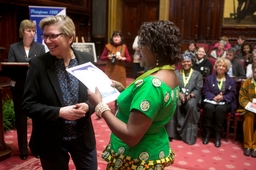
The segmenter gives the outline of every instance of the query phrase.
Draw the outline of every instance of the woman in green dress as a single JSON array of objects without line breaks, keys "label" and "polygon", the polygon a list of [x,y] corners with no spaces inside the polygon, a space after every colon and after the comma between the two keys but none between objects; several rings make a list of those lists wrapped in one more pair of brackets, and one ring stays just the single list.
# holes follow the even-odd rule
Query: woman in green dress
[{"label": "woman in green dress", "polygon": [[179,85],[178,80],[175,74],[173,65],[181,61],[180,31],[171,21],[156,21],[144,23],[141,27],[139,33],[139,38],[138,42],[140,59],[140,65],[148,70],[148,71],[139,77],[124,90],[124,87],[118,82],[113,81],[113,86],[117,87],[118,90],[122,92],[117,100],[118,106],[118,110],[115,117],[110,110],[107,104],[103,103],[100,92],[96,89],[96,93],[89,92],[90,103],[94,104],[97,115],[101,116],[106,122],[112,132],[109,143],[103,152],[102,158],[108,162],[107,169],[163,169],[174,162],[174,154],[170,147],[168,135],[165,129],[165,125],[171,118],[176,108],[179,92]]}]

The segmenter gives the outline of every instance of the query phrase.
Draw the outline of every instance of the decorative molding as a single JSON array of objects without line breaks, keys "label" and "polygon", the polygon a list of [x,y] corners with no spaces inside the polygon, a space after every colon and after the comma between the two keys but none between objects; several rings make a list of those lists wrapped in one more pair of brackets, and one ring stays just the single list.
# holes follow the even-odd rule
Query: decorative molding
[{"label": "decorative molding", "polygon": [[[238,30],[223,30],[223,35],[226,35],[228,37],[234,36],[237,37],[242,34],[243,35],[246,37],[256,37],[256,30],[250,30],[250,31],[248,30],[241,32],[241,29],[236,29]],[[256,38],[253,39],[256,40]]]},{"label": "decorative molding", "polygon": [[[207,10],[207,16],[206,14],[207,19],[206,24],[206,30],[207,28],[206,33],[205,39],[211,39],[210,36],[210,29],[211,19],[210,21],[211,16],[211,12],[210,11],[212,10]],[[205,8],[210,9],[211,9],[211,0],[207,0],[207,7]]]},{"label": "decorative molding", "polygon": [[170,0],[160,0],[159,5],[160,9],[159,7],[159,20],[168,20],[169,18],[169,10]]},{"label": "decorative molding", "polygon": [[[32,5],[32,4],[35,6],[61,6],[66,7],[68,12],[75,13],[83,14],[84,15],[88,15],[91,11],[91,1],[89,0],[33,0],[33,2],[31,5],[31,1],[29,0],[9,0],[11,4],[21,6],[25,6]],[[0,0],[1,3],[4,0]]]},{"label": "decorative molding", "polygon": [[80,6],[87,6],[87,0],[54,0],[56,1],[69,4],[74,4]]}]

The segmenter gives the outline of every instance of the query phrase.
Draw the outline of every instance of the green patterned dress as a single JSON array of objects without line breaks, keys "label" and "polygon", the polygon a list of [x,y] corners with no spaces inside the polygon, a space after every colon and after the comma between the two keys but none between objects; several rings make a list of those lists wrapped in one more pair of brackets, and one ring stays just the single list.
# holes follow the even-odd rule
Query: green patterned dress
[{"label": "green patterned dress", "polygon": [[163,82],[157,78],[152,76],[145,77],[147,78],[137,80],[134,84],[130,85],[126,90],[121,93],[117,100],[119,109],[117,113],[116,117],[125,123],[129,122],[128,121],[131,110],[135,109],[140,111],[150,118],[153,122],[149,129],[137,145],[130,147],[112,133],[110,137],[110,142],[103,152],[102,158],[106,160],[108,163],[107,169],[132,169],[136,170],[149,169],[155,169],[160,170],[173,163],[174,154],[170,148],[169,139],[165,129],[165,125],[170,119],[175,111],[178,99],[179,88],[178,86],[172,89]]}]

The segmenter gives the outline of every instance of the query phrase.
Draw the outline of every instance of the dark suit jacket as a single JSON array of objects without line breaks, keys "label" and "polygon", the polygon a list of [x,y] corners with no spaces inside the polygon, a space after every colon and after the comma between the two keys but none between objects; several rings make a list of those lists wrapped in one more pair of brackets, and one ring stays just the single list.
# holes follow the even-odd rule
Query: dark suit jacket
[{"label": "dark suit jacket", "polygon": [[[30,66],[25,86],[24,94],[23,99],[23,112],[32,119],[33,123],[33,127],[29,146],[33,154],[39,155],[42,153],[47,154],[52,158],[56,157],[56,152],[58,152],[61,148],[64,124],[64,119],[59,118],[59,112],[60,108],[64,106],[62,95],[57,76],[54,63],[55,59],[55,56],[52,56],[49,52],[41,56],[37,57],[30,60]],[[94,108],[90,106],[90,111],[86,115],[86,116],[78,120],[78,124],[82,134],[85,144],[88,149],[94,149],[96,144],[95,139],[94,132],[90,116],[94,112]],[[89,55],[89,54],[73,50],[79,64],[81,64],[91,61],[93,64],[93,56]],[[79,81],[79,102],[87,102],[87,88]]]},{"label": "dark suit jacket", "polygon": [[[16,83],[15,87],[12,87],[12,90],[23,90],[27,73],[28,67],[18,67],[9,71],[8,69],[8,75],[12,80],[16,81]],[[11,62],[28,62],[25,57],[26,55],[23,43],[23,41],[20,41],[11,45],[10,46],[8,57],[8,61]],[[35,42],[32,42],[29,52],[28,59],[45,54],[45,49],[43,45],[39,43]]]},{"label": "dark suit jacket", "polygon": [[245,69],[244,67],[239,60],[240,59],[235,58],[231,61],[232,65],[232,68],[233,76],[238,79],[246,79]]}]

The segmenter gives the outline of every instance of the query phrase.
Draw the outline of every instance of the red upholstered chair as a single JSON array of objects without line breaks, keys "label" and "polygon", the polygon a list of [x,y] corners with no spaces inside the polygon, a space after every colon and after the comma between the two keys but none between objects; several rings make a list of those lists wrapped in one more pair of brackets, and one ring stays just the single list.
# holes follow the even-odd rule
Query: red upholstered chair
[{"label": "red upholstered chair", "polygon": [[200,111],[200,115],[199,124],[199,137],[203,136],[202,135],[203,126],[202,128],[203,121],[203,113],[204,115],[203,110],[201,107]]},{"label": "red upholstered chair", "polygon": [[[241,113],[235,113],[234,123],[233,126],[234,130],[233,135],[233,143],[236,139],[237,129],[237,127],[239,121],[243,121],[244,119],[242,115],[239,114]],[[231,126],[230,128],[231,120],[231,113],[228,113],[227,116],[227,125],[226,129],[227,127],[226,132],[226,140],[227,142],[230,134],[230,130]]]},{"label": "red upholstered chair", "polygon": [[215,70],[214,71],[214,67],[216,60],[216,59],[212,57],[208,57],[208,59],[212,64],[212,74],[214,74]]},{"label": "red upholstered chair", "polygon": [[209,53],[210,45],[207,43],[196,43],[196,45],[199,49],[199,47],[204,47],[206,53]]},{"label": "red upholstered chair", "polygon": [[181,63],[175,65],[175,70],[180,70],[182,67]]},{"label": "red upholstered chair", "polygon": [[[237,112],[236,114],[235,112],[235,117],[233,126],[234,130],[233,138],[233,142],[235,142],[237,133],[238,122],[243,122],[244,120],[244,116]],[[227,116],[227,127],[226,136],[227,134],[226,139],[226,141],[228,141],[229,133],[230,125],[231,121],[230,117],[231,119],[230,114],[231,114],[230,112]],[[254,120],[254,123],[256,123],[256,120]]]}]

